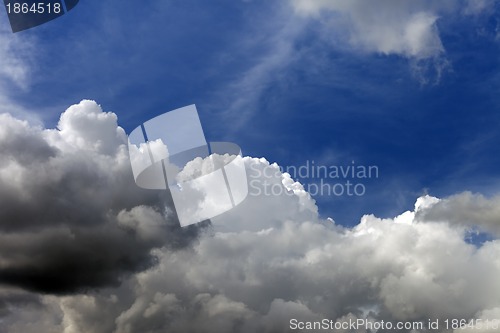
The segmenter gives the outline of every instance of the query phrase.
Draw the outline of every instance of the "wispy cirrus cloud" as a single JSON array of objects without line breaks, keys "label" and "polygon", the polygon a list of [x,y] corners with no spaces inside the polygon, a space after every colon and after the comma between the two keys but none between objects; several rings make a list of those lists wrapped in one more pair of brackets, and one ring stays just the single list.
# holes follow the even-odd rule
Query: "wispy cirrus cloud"
[{"label": "wispy cirrus cloud", "polygon": [[8,83],[14,84],[20,87],[26,87],[28,83],[30,68],[30,66],[26,58],[24,61],[20,55],[22,54],[26,54],[28,49],[33,49],[33,44],[28,42],[24,38],[14,34],[5,28],[2,23],[2,27],[0,30],[0,57],[1,61],[0,72],[0,80],[3,84]]},{"label": "wispy cirrus cloud", "polygon": [[33,52],[36,48],[36,40],[32,37],[20,36],[13,34],[5,21],[0,24],[0,113],[10,113],[28,120],[33,123],[41,124],[40,117],[33,112],[27,110],[13,99],[12,95],[17,91],[24,93],[28,93],[31,82],[31,76],[33,69]]}]

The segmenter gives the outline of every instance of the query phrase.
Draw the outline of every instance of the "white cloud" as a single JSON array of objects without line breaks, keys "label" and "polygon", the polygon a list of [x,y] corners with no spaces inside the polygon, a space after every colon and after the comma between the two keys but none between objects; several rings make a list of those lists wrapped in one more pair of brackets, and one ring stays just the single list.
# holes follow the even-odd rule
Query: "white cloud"
[{"label": "white cloud", "polygon": [[487,198],[480,194],[473,194],[469,192],[465,192],[447,198],[427,207],[418,212],[417,218],[422,221],[447,221],[454,224],[472,228],[474,227],[482,229],[482,231],[492,233],[499,238],[500,234],[500,197]]},{"label": "white cloud", "polygon": [[320,22],[325,35],[329,36],[324,42],[341,49],[343,45],[348,45],[351,51],[357,51],[387,55],[395,55],[404,57],[409,60],[412,73],[422,84],[435,83],[439,82],[444,72],[451,69],[452,64],[446,59],[446,49],[441,39],[438,25],[441,18],[458,18],[464,15],[476,15],[487,12],[494,6],[495,1],[472,0],[464,1],[445,0],[441,1],[420,0],[416,1],[407,1],[375,0],[371,1],[355,0],[290,0],[293,8],[298,15],[316,20]]},{"label": "white cloud", "polygon": [[[466,193],[440,200],[429,196],[418,198],[414,209],[391,219],[382,219],[366,214],[354,228],[343,228],[320,218],[315,203],[302,186],[264,159],[245,157],[251,192],[243,203],[213,221],[214,228],[199,234],[189,234],[191,229],[168,229],[169,223],[160,207],[168,202],[135,187],[126,152],[123,131],[116,125],[116,115],[102,112],[95,102],[85,101],[69,108],[61,118],[58,131],[35,128],[10,116],[2,115],[0,143],[2,188],[1,199],[0,269],[14,277],[6,283],[31,290],[54,291],[54,282],[39,284],[47,271],[57,283],[71,283],[73,296],[41,296],[34,292],[21,297],[9,286],[0,297],[7,306],[1,314],[4,332],[57,332],[72,333],[187,332],[286,332],[290,319],[307,320],[361,318],[369,317],[373,320],[406,321],[453,318],[485,318],[497,315],[500,292],[500,241],[492,240],[478,248],[463,240],[471,225],[495,229],[497,200]],[[70,273],[75,270],[80,278],[104,279],[94,289],[80,295],[75,286],[91,284],[92,280],[75,281]],[[139,264],[149,259],[150,251],[156,258],[155,265],[146,270]],[[71,260],[61,267],[54,264],[65,260],[67,253]],[[122,282],[120,286],[105,284],[117,279]],[[275,192],[264,193],[265,187],[274,186]],[[34,276],[33,267],[39,270]]]},{"label": "white cloud", "polygon": [[349,35],[348,39],[352,46],[371,52],[386,54],[395,54],[420,59],[440,56],[444,51],[436,24],[440,10],[447,9],[449,2],[445,1],[440,5],[435,5],[428,1],[400,1],[396,2],[384,0],[373,1],[343,0],[324,0],[320,1],[298,0],[292,0],[292,4],[298,13],[304,15],[318,15],[325,10],[336,13],[332,20],[342,23],[335,26]]},{"label": "white cloud", "polygon": [[93,101],[87,100],[82,100],[79,104],[69,107],[61,116],[59,121],[57,134],[61,136],[63,140],[58,140],[54,143],[64,142],[67,144],[76,146],[78,149],[94,151],[100,153],[111,154],[126,141],[125,131],[117,126],[117,115],[111,112],[104,113],[100,106]]}]

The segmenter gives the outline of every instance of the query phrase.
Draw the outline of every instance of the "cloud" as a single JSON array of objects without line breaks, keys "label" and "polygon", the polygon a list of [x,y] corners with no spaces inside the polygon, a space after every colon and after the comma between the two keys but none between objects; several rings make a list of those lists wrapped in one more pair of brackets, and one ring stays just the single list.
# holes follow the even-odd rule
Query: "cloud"
[{"label": "cloud", "polygon": [[445,72],[450,71],[452,65],[446,57],[446,49],[440,36],[439,25],[440,19],[458,18],[469,15],[478,15],[489,11],[494,5],[494,1],[473,0],[463,1],[396,1],[386,0],[365,1],[359,0],[290,0],[291,5],[297,15],[309,18],[318,22],[322,28],[322,35],[328,36],[324,42],[332,44],[337,48],[343,49],[347,44],[349,51],[401,56],[408,59],[412,73],[422,84],[438,83]]},{"label": "cloud", "polygon": [[[65,320],[59,323],[65,332],[252,332],[287,332],[292,317],[302,321],[316,321],[325,318],[340,322],[347,319],[368,318],[374,321],[408,322],[432,319],[461,318],[491,318],[495,313],[500,290],[497,282],[500,271],[499,253],[500,244],[497,240],[489,242],[478,249],[464,241],[464,230],[449,222],[429,223],[417,221],[414,217],[419,210],[431,207],[437,201],[430,197],[422,197],[417,202],[416,208],[393,219],[381,219],[367,214],[354,229],[344,229],[310,215],[294,216],[286,209],[277,209],[267,218],[262,214],[256,213],[257,218],[264,219],[271,227],[253,231],[221,232],[202,236],[189,247],[178,250],[163,248],[154,251],[160,260],[155,267],[131,277],[119,288],[83,296],[69,296],[59,302]],[[241,216],[253,215],[252,211],[269,197],[250,197],[254,202],[247,207],[239,207]],[[301,210],[296,195],[287,195],[279,199],[288,208],[296,206],[296,212]],[[247,158],[245,163],[266,166],[264,160]]]},{"label": "cloud", "polygon": [[63,328],[59,323],[63,320],[63,312],[60,305],[60,300],[51,296],[45,296],[41,297],[17,290],[15,291],[4,291],[0,292],[0,296],[2,300],[7,299],[5,311],[0,320],[0,325],[3,332],[18,332],[31,333],[40,332],[49,333],[61,332]]},{"label": "cloud", "polygon": [[482,13],[486,11],[489,11],[494,8],[497,2],[498,1],[478,0],[468,0],[464,9],[463,10],[464,14],[471,15],[477,15]]},{"label": "cloud", "polygon": [[57,129],[46,129],[32,126],[7,114],[0,114],[0,283],[16,286],[36,291],[57,293],[74,292],[83,288],[96,287],[119,283],[122,275],[149,267],[155,259],[149,254],[152,248],[165,245],[182,246],[196,233],[196,228],[188,229],[179,228],[174,217],[167,213],[172,201],[158,192],[140,190],[134,183],[128,158],[125,133],[117,124],[116,114],[106,113],[93,101],[82,101],[62,114]]},{"label": "cloud", "polygon": [[436,203],[422,210],[417,213],[417,218],[422,221],[432,222],[433,221],[447,221],[454,224],[472,228],[480,228],[482,231],[491,233],[498,237],[500,236],[500,197],[487,198],[480,194],[474,194],[470,192],[464,192],[436,202]]},{"label": "cloud", "polygon": [[225,104],[218,108],[223,110],[223,116],[232,124],[229,130],[235,131],[240,129],[246,124],[248,119],[259,109],[259,104],[265,92],[270,86],[282,81],[286,74],[287,68],[297,60],[298,56],[295,41],[304,29],[304,22],[292,16],[283,14],[288,14],[288,10],[283,10],[283,5],[278,5],[279,10],[272,8],[265,16],[259,17],[259,23],[252,22],[251,28],[245,32],[245,37],[240,37],[231,53],[237,54],[241,52],[253,55],[249,62],[250,66],[242,70],[237,77],[229,82],[217,95],[217,99]]},{"label": "cloud", "polygon": [[[272,213],[268,219],[257,213],[258,217],[274,227],[251,232],[217,233],[210,237],[202,237],[193,247],[174,252],[162,250],[158,266],[135,277],[135,301],[122,314],[117,322],[116,332],[134,332],[140,329],[150,332],[175,331],[177,327],[183,327],[186,331],[213,332],[222,330],[216,325],[207,324],[206,312],[215,311],[210,318],[216,322],[224,306],[217,303],[232,304],[231,311],[222,312],[235,317],[222,319],[230,325],[222,331],[233,332],[286,332],[291,318],[297,317],[303,320],[336,319],[351,315],[361,318],[367,311],[374,320],[404,321],[453,318],[471,318],[479,312],[495,308],[500,291],[497,281],[500,271],[498,260],[494,259],[500,249],[500,243],[493,241],[478,249],[464,241],[464,231],[448,223],[421,223],[410,218],[415,211],[406,213],[393,219],[381,219],[368,215],[354,229],[340,229],[303,216],[295,218],[289,217],[285,208],[277,224],[277,213]],[[161,313],[175,313],[168,317],[156,317],[154,322],[147,319],[151,307],[165,297],[172,301],[163,304]],[[294,196],[281,198],[286,206],[288,200],[298,203]],[[240,215],[249,215],[248,207],[241,207]],[[211,300],[200,305],[196,302],[199,298]],[[258,160],[248,159],[247,163],[262,163]]]},{"label": "cloud", "polygon": [[30,112],[14,101],[10,98],[11,92],[22,90],[26,92],[29,88],[32,70],[33,55],[37,46],[37,41],[33,38],[25,35],[21,36],[11,32],[7,24],[0,24],[0,113],[9,113],[30,121],[30,122],[40,124],[40,118],[37,114]]},{"label": "cloud", "polygon": [[63,113],[57,129],[36,128],[5,114],[0,123],[1,184],[0,217],[0,281],[5,287],[0,294],[1,324],[5,332],[123,333],[134,332],[288,332],[291,318],[303,321],[315,321],[327,318],[336,321],[365,318],[375,321],[406,322],[453,318],[491,318],[498,313],[500,262],[500,243],[496,238],[477,247],[465,240],[469,226],[495,228],[497,199],[466,193],[442,199],[425,196],[418,199],[414,209],[387,220],[366,214],[354,228],[345,228],[319,216],[315,202],[302,186],[264,159],[244,157],[249,183],[249,197],[233,210],[218,217],[202,232],[196,228],[180,229],[168,212],[169,200],[159,192],[142,190],[135,186],[128,161],[123,130],[117,126],[116,115],[103,112],[95,102],[83,101]]},{"label": "cloud", "polygon": [[30,72],[29,59],[23,58],[18,55],[24,54],[33,49],[33,44],[29,42],[24,38],[14,35],[4,27],[0,27],[0,57],[2,65],[0,68],[0,81],[7,81],[15,84],[21,87],[26,87]]},{"label": "cloud", "polygon": [[449,4],[445,0],[441,6],[432,5],[427,1],[412,2],[406,1],[397,2],[380,0],[367,3],[362,1],[325,0],[321,1],[292,0],[292,4],[298,14],[316,16],[325,11],[336,13],[339,16],[334,16],[333,21],[342,22],[343,26],[338,26],[349,35],[348,40],[352,46],[371,52],[375,52],[388,55],[393,54],[420,59],[440,56],[444,51],[436,23],[438,19],[438,10],[446,9]]}]

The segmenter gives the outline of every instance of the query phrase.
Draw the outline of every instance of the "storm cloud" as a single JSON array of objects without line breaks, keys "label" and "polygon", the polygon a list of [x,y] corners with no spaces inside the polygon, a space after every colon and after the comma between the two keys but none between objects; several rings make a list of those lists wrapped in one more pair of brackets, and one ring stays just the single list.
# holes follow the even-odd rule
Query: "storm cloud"
[{"label": "storm cloud", "polygon": [[62,113],[57,129],[50,130],[34,127],[7,114],[0,115],[0,282],[40,292],[63,293],[72,292],[85,288],[118,284],[122,275],[149,267],[155,261],[149,252],[156,246],[184,246],[196,233],[196,227],[188,229],[179,228],[175,216],[167,213],[171,203],[164,192],[140,190],[133,181],[126,145],[125,133],[117,124],[116,114],[106,113],[93,101],[83,101]]}]

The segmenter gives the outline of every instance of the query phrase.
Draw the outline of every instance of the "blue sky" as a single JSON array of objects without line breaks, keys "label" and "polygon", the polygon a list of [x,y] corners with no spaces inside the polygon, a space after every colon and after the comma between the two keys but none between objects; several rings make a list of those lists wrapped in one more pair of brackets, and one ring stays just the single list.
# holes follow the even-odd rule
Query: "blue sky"
[{"label": "blue sky", "polygon": [[[465,14],[462,9],[430,8],[438,16],[432,26],[442,45],[444,51],[422,54],[395,48],[383,51],[368,43],[353,43],[355,36],[345,13],[326,8],[317,15],[301,15],[289,2],[259,1],[163,1],[131,2],[124,5],[122,1],[82,1],[75,10],[45,25],[16,34],[16,38],[30,41],[34,47],[18,52],[30,67],[24,87],[12,83],[7,91],[9,98],[27,109],[34,110],[48,128],[55,125],[62,110],[84,98],[94,99],[107,111],[115,112],[127,133],[143,121],[161,113],[190,104],[196,104],[209,141],[225,140],[239,143],[245,155],[265,158],[281,165],[302,165],[308,160],[324,165],[348,165],[352,163],[379,166],[379,178],[366,182],[366,195],[359,197],[316,197],[322,215],[333,217],[338,223],[352,225],[366,212],[381,216],[393,216],[412,207],[416,197],[425,192],[440,197],[464,191],[478,192],[490,196],[498,193],[500,171],[499,102],[499,7],[492,6],[472,14]],[[0,17],[2,29],[7,29],[6,16],[2,10]],[[356,12],[350,12],[354,21]]]}]

